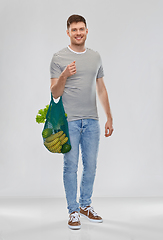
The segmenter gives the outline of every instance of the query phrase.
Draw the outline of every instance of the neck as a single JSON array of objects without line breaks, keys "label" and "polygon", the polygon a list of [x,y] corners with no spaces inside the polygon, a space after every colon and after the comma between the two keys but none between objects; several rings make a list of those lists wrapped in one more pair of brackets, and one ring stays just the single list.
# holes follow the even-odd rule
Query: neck
[{"label": "neck", "polygon": [[70,44],[69,46],[73,51],[78,52],[84,52],[85,50],[85,45],[76,45]]}]

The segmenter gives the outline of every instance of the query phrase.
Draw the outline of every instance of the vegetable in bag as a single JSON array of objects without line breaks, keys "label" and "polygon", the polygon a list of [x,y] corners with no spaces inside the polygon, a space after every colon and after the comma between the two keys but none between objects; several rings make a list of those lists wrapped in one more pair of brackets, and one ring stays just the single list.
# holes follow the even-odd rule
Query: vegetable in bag
[{"label": "vegetable in bag", "polygon": [[69,135],[67,118],[67,114],[65,113],[62,101],[62,97],[60,97],[60,99],[57,104],[56,102],[55,104],[51,93],[51,101],[49,105],[45,105],[47,106],[43,109],[40,109],[36,117],[36,122],[39,123],[45,123],[44,126],[42,133],[43,141],[44,145],[50,152],[55,153],[64,153],[62,154],[69,152],[71,149],[71,145]]}]

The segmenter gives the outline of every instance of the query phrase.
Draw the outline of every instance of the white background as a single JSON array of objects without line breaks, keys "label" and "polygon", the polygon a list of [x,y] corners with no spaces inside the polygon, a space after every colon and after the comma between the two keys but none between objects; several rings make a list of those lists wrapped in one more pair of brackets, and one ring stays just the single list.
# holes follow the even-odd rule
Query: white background
[{"label": "white background", "polygon": [[[35,123],[35,117],[39,109],[44,107],[50,100],[50,64],[53,54],[69,44],[69,39],[66,34],[66,20],[72,14],[81,14],[87,19],[89,33],[86,46],[98,51],[102,58],[105,75],[104,79],[107,87],[114,121],[114,134],[108,139],[104,137],[104,126],[106,118],[100,103],[98,102],[101,130],[101,138],[98,162],[98,167],[93,196],[98,197],[120,197],[163,196],[163,97],[162,93],[163,85],[163,0],[124,0],[78,1],[30,0],[26,1],[14,0],[2,0],[0,11],[0,102],[1,115],[0,134],[1,139],[0,150],[0,196],[59,197],[65,197],[62,179],[62,168],[63,162],[62,155],[52,154],[45,149],[42,143],[41,132],[44,125]],[[80,158],[79,171],[79,177],[81,174],[81,160]]]}]

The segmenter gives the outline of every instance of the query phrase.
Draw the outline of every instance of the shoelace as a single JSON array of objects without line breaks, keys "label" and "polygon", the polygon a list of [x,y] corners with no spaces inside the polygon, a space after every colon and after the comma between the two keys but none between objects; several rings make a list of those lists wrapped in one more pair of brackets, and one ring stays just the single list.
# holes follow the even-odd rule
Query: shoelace
[{"label": "shoelace", "polygon": [[78,222],[79,220],[79,216],[78,212],[76,212],[70,215],[70,221],[74,222]]},{"label": "shoelace", "polygon": [[94,211],[93,207],[89,206],[91,207],[86,207],[84,210],[88,211],[87,215],[89,216],[89,212],[90,212],[94,215],[92,216],[96,216],[95,217],[99,215]]}]

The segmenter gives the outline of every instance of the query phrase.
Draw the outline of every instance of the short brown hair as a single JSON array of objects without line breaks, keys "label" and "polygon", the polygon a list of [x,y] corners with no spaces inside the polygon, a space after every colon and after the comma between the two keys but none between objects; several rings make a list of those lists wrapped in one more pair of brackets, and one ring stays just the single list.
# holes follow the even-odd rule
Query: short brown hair
[{"label": "short brown hair", "polygon": [[67,29],[69,29],[71,23],[76,22],[77,23],[78,22],[82,22],[86,25],[84,26],[87,26],[85,18],[79,15],[72,15],[68,18],[67,23]]}]

